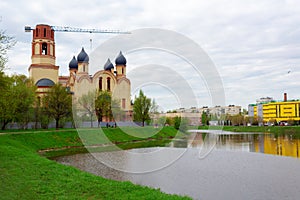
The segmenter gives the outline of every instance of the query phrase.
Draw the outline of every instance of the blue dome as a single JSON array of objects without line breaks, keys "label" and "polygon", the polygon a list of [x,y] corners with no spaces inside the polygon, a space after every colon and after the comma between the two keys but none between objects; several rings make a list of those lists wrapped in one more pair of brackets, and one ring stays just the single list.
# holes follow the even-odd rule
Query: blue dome
[{"label": "blue dome", "polygon": [[89,57],[87,53],[85,51],[83,47],[82,48],[82,49],[80,53],[78,54],[77,59],[78,62],[89,62]]},{"label": "blue dome", "polygon": [[110,59],[108,59],[104,66],[104,70],[110,70],[114,68],[113,64],[111,63]]},{"label": "blue dome", "polygon": [[126,65],[127,62],[125,57],[123,55],[121,51],[120,52],[115,61],[115,64],[118,65]]},{"label": "blue dome", "polygon": [[78,69],[78,63],[74,55],[72,59],[69,63],[69,69]]},{"label": "blue dome", "polygon": [[37,81],[36,86],[41,87],[45,86],[48,87],[54,86],[56,84],[51,80],[46,78],[42,78],[44,79],[39,79],[41,80]]}]

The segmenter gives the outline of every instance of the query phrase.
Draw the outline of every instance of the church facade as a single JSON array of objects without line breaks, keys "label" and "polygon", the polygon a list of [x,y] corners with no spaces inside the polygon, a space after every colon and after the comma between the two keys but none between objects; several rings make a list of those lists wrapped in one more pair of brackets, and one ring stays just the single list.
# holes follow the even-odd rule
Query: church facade
[{"label": "church facade", "polygon": [[132,113],[131,96],[131,85],[130,81],[126,76],[126,66],[127,62],[121,50],[115,60],[115,66],[108,57],[106,64],[103,64],[103,69],[99,69],[95,74],[91,75],[89,73],[89,57],[83,47],[78,55],[73,57],[69,63],[69,76],[59,76],[59,66],[56,66],[54,32],[49,25],[40,24],[33,30],[32,49],[31,64],[29,68],[29,75],[33,80],[37,88],[37,92],[40,97],[47,93],[47,92],[54,84],[59,83],[66,87],[73,96],[74,102],[78,101],[79,98],[90,91],[96,92],[97,91],[107,91],[111,93],[113,99],[118,102],[120,108],[125,114],[122,120],[129,121],[131,120]]}]

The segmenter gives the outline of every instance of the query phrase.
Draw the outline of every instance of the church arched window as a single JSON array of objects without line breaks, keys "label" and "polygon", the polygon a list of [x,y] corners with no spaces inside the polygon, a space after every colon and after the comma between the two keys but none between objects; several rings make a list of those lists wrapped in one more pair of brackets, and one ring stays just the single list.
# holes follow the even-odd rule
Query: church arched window
[{"label": "church arched window", "polygon": [[100,77],[99,80],[99,90],[102,91],[102,77]]},{"label": "church arched window", "polygon": [[42,55],[47,55],[47,43],[43,43],[42,46]]},{"label": "church arched window", "polygon": [[125,109],[126,107],[126,99],[124,97],[122,100],[122,109]]},{"label": "church arched window", "polygon": [[111,78],[109,77],[107,77],[107,90],[110,91],[111,89]]}]

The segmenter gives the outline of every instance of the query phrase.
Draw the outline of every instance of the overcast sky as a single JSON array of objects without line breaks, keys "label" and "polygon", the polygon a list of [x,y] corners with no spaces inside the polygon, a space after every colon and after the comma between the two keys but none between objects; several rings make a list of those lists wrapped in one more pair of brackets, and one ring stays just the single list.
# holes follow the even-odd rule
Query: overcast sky
[{"label": "overcast sky", "polygon": [[[8,73],[28,74],[28,67],[30,63],[32,34],[24,32],[24,25],[34,26],[41,23],[52,25],[88,28],[118,29],[131,31],[144,28],[154,28],[165,29],[180,33],[197,43],[208,55],[213,61],[222,80],[226,99],[225,104],[241,105],[245,108],[250,103],[254,103],[258,98],[268,96],[278,100],[283,99],[283,93],[287,91],[289,99],[300,99],[300,0],[214,0],[206,1],[198,0],[182,1],[172,0],[168,1],[156,0],[139,1],[135,0],[113,1],[109,0],[91,1],[45,1],[27,0],[25,1],[0,1],[0,29],[5,30],[7,34],[14,36],[18,43],[9,53]],[[210,94],[202,78],[189,71],[189,64],[175,56],[171,56],[164,52],[143,51],[134,53],[123,52],[128,61],[127,68],[128,73],[133,72],[139,65],[154,64],[171,67],[190,84],[197,101],[197,105],[178,104],[175,97],[170,97],[171,92],[165,92],[166,88],[160,90],[159,86],[143,88],[151,95],[159,101],[164,110],[181,106],[211,106]],[[115,36],[110,34],[71,33],[55,32],[56,48],[56,63],[60,68],[60,75],[68,75],[68,64],[73,55],[77,55],[83,46],[89,54],[103,43]],[[168,77],[167,72],[155,76]],[[104,62],[98,65],[103,66]]]}]

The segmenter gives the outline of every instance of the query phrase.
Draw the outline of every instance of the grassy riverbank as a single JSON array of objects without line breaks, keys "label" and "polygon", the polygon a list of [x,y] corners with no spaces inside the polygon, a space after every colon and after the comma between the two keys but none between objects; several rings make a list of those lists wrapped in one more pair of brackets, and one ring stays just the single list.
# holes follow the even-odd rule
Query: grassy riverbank
[{"label": "grassy riverbank", "polygon": [[[105,142],[106,137],[110,139],[112,143],[125,146],[124,148],[128,148],[125,144],[131,141],[135,141],[134,145],[138,145],[140,139],[140,145],[149,145],[148,138],[141,138],[137,135],[133,136],[129,136],[120,129],[105,129],[105,137],[95,129],[81,132],[79,137],[76,130],[61,130],[25,132],[12,133],[12,131],[6,134],[0,136],[0,157],[1,195],[0,199],[180,199],[185,198],[174,195],[165,194],[156,189],[135,185],[129,182],[121,182],[105,179],[79,170],[73,167],[61,165],[42,156],[37,153],[40,150],[48,150],[53,148],[78,147],[78,149],[84,149],[82,139],[97,138],[96,140],[86,140],[91,145],[99,145],[99,141]],[[158,141],[166,141],[177,134],[177,131],[171,127],[165,127],[155,135],[149,137],[153,145],[155,145],[155,139],[161,139]],[[68,151],[62,151],[64,154]],[[75,148],[66,148],[69,149],[77,149]]]},{"label": "grassy riverbank", "polygon": [[[278,135],[285,134],[295,134],[300,135],[300,126],[224,126],[223,129],[224,131],[241,132],[258,132],[267,133],[280,134]],[[208,126],[200,126],[199,129],[208,129]],[[212,126],[211,128],[213,128]]]}]

